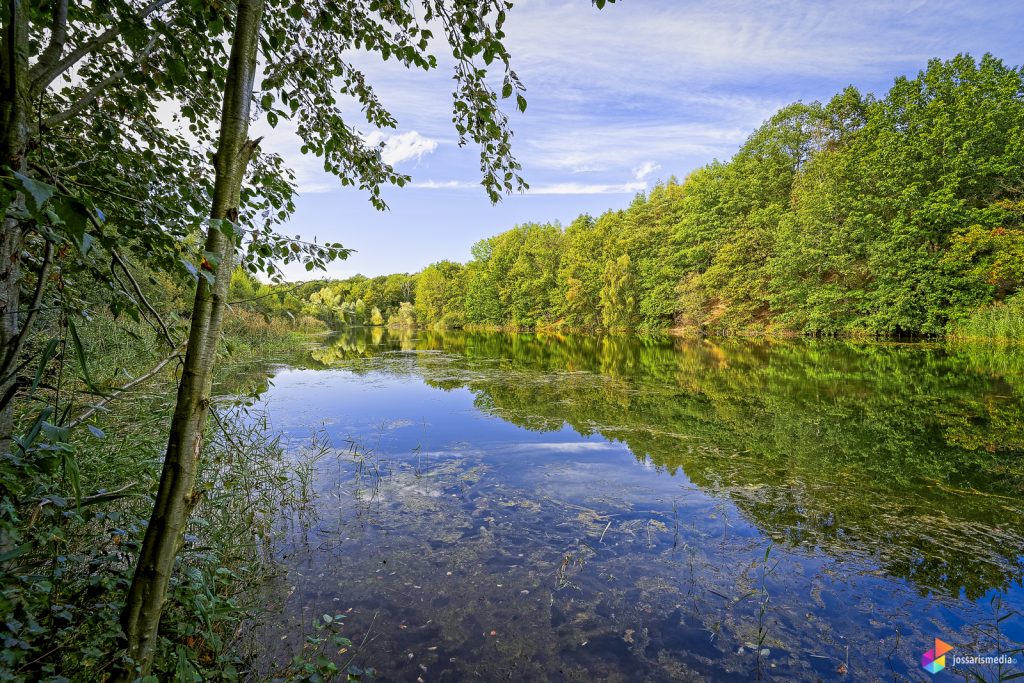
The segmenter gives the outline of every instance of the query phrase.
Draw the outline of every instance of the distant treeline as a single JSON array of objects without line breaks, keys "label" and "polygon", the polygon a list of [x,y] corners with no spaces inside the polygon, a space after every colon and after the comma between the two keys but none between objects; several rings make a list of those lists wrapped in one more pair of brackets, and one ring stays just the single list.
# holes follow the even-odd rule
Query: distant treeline
[{"label": "distant treeline", "polygon": [[[783,108],[753,133],[729,162],[716,161],[690,174],[682,183],[672,179],[635,198],[628,208],[598,216],[582,215],[565,228],[557,224],[526,224],[476,243],[468,264],[442,260],[417,273],[310,283],[265,299],[267,307],[317,317],[332,327],[347,324],[652,330],[684,327],[712,333],[763,332],[902,335],[953,334],[1024,338],[1024,230],[1024,83],[1021,71],[987,55],[979,61],[963,55],[948,61],[933,60],[915,79],[899,78],[881,100],[850,87],[826,103],[796,103]],[[239,274],[234,289],[255,294],[261,286]]]}]

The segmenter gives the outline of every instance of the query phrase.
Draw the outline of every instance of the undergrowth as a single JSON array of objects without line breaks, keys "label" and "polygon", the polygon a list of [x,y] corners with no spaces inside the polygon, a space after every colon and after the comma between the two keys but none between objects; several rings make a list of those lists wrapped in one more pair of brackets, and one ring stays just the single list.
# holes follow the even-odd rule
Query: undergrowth
[{"label": "undergrowth", "polygon": [[[76,340],[64,324],[53,342],[39,341],[54,362],[36,377],[20,406],[20,434],[10,452],[0,454],[0,616],[6,632],[0,646],[0,681],[103,681],[115,667],[121,645],[120,614],[156,492],[174,398],[176,363],[141,387],[111,403],[71,430],[72,418],[100,399],[96,386],[115,387],[153,365],[165,352],[138,343],[140,330],[105,316],[90,321]],[[254,383],[266,382],[266,372],[236,373],[223,372],[208,432],[197,489],[201,494],[178,557],[162,621],[152,681],[233,681],[251,678],[240,642],[253,615],[261,609],[259,585],[276,572],[273,551],[278,516],[311,505],[312,490],[304,480],[307,467],[284,452],[263,414],[251,408]],[[229,325],[228,338],[245,351],[293,343],[296,327],[268,326],[258,335],[254,319]],[[324,680],[335,673],[319,665],[315,660],[283,663],[279,680]],[[78,363],[77,356],[89,357],[89,364]]]}]

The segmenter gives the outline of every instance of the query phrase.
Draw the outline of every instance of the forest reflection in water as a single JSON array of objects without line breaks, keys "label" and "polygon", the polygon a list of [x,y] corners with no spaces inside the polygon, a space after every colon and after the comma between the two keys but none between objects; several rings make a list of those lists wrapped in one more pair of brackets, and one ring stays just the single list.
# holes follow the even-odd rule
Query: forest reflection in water
[{"label": "forest reflection in water", "polygon": [[[263,401],[275,424],[298,450],[319,429],[334,449],[317,470],[318,519],[291,533],[282,552],[293,590],[281,609],[293,625],[339,607],[352,610],[346,629],[371,636],[358,656],[391,680],[457,680],[465,676],[544,680],[898,679],[917,675],[917,659],[937,636],[968,654],[989,655],[1024,637],[1018,617],[998,618],[1024,606],[1021,583],[1024,542],[1024,354],[996,347],[800,341],[660,340],[633,337],[402,331],[357,327],[328,339],[279,369]],[[267,654],[295,644],[277,642]]]}]

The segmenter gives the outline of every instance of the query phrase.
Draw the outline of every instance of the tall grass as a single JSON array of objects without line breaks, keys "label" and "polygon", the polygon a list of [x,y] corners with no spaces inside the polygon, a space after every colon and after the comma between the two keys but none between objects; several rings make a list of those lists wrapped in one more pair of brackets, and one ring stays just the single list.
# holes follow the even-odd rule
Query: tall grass
[{"label": "tall grass", "polygon": [[966,320],[955,325],[952,331],[952,337],[967,339],[982,339],[1005,343],[1024,343],[1024,292],[1007,298],[1004,302],[996,302],[977,311]]},{"label": "tall grass", "polygon": [[[31,439],[23,437],[16,452],[0,460],[0,611],[7,635],[0,645],[0,681],[104,680],[119,654],[120,611],[152,505],[162,463],[176,387],[175,363],[127,396],[111,402],[79,428],[68,431],[53,424],[62,424],[99,399],[84,385],[84,369],[61,321],[56,321],[42,334],[58,336],[55,359],[43,374],[35,395],[19,404],[19,434],[33,434],[33,424],[42,426]],[[311,489],[303,480],[303,464],[285,455],[264,416],[249,411],[241,400],[217,399],[208,431],[197,490],[200,494],[178,559],[161,628],[155,675],[158,680],[242,680],[248,672],[237,643],[244,623],[260,607],[254,586],[276,569],[272,553],[277,515],[308,506]],[[89,374],[100,388],[118,386],[152,368],[167,352],[143,324],[99,315],[79,323]],[[225,339],[258,354],[264,346],[285,347],[308,327],[308,321],[267,322],[245,311],[233,317]],[[228,394],[246,395],[246,373],[233,373]],[[266,378],[257,372],[254,383]]]}]

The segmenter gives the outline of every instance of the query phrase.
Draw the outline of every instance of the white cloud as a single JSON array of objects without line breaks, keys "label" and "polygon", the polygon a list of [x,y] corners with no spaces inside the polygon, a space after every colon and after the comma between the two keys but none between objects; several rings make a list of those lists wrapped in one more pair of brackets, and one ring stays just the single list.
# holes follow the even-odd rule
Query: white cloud
[{"label": "white cloud", "polygon": [[635,179],[644,179],[636,174],[647,164],[655,164],[647,173],[658,170],[659,165],[650,158],[654,154],[664,161],[670,160],[677,164],[684,158],[694,158],[705,164],[713,159],[731,156],[751,130],[740,127],[698,122],[668,123],[657,122],[641,125],[623,125],[573,119],[554,125],[547,134],[539,133],[529,140],[522,156],[528,165],[575,172],[610,171],[622,174],[631,168]]},{"label": "white cloud", "polygon": [[656,91],[661,96],[687,92],[671,87],[683,83],[694,86],[715,84],[723,79],[751,83],[764,76],[843,76],[890,70],[893,62],[920,64],[933,54],[929,32],[950,28],[968,9],[946,5],[906,21],[907,3],[878,0],[851,3],[840,0],[769,0],[761,3],[748,0],[694,0],[690,2],[626,3],[600,11],[581,11],[577,1],[556,0],[524,4],[509,15],[510,50],[527,82],[546,88],[552,83],[586,92],[604,88],[632,94]]},{"label": "white cloud", "polygon": [[581,453],[597,451],[622,450],[626,448],[621,444],[599,441],[585,441],[583,442],[529,442],[508,444],[504,449],[514,451],[534,452],[540,450],[553,451],[563,453]]},{"label": "white cloud", "polygon": [[471,189],[480,187],[479,182],[451,180],[445,181],[425,180],[427,181],[414,181],[407,186],[414,189]]},{"label": "white cloud", "polygon": [[652,161],[645,161],[643,164],[633,169],[634,178],[638,181],[643,181],[650,175],[661,168],[660,164],[658,164]]},{"label": "white cloud", "polygon": [[[606,194],[632,194],[647,190],[647,182],[631,182],[615,184],[564,182],[562,183],[534,184],[523,194],[527,196],[534,195],[583,195]],[[450,180],[446,181],[426,180],[411,183],[408,187],[415,189],[440,190],[476,190],[480,188],[480,183],[472,181]]]},{"label": "white cloud", "polygon": [[646,190],[647,182],[633,182],[617,184],[592,184],[571,182],[532,186],[527,191],[526,195],[583,195],[606,194],[633,194]]},{"label": "white cloud", "polygon": [[439,144],[437,140],[426,137],[415,130],[395,135],[386,135],[377,131],[366,136],[366,142],[372,145],[384,144],[382,155],[383,161],[391,165],[395,165],[412,160],[418,160],[436,150]]}]

